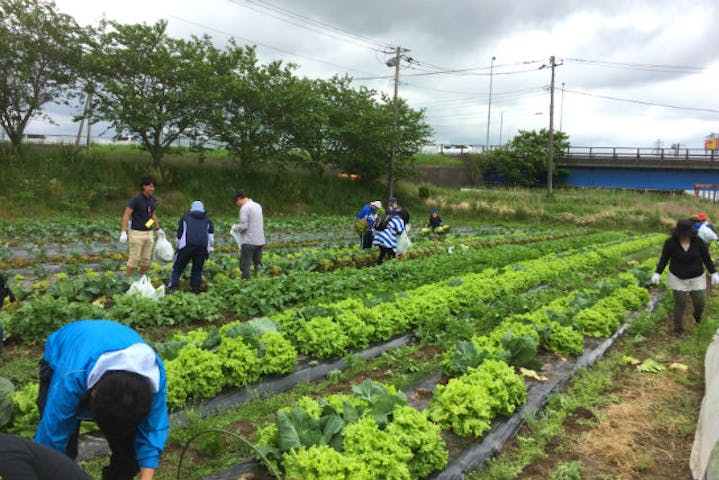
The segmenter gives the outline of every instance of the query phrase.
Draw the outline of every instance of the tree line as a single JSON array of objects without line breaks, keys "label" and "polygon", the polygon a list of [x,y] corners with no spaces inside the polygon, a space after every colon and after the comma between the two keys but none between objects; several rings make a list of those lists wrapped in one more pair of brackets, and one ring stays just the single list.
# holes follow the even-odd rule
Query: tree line
[{"label": "tree line", "polygon": [[0,66],[5,74],[0,80],[0,123],[14,147],[20,145],[28,123],[35,118],[50,119],[44,109],[51,103],[71,105],[93,122],[107,121],[115,131],[135,135],[157,166],[179,136],[188,137],[200,145],[209,138],[219,142],[247,168],[281,164],[297,164],[321,172],[330,166],[371,178],[387,174],[390,145],[395,144],[397,175],[403,175],[419,147],[429,142],[431,128],[425,123],[423,111],[413,109],[399,98],[397,128],[393,128],[393,99],[370,88],[353,88],[347,75],[318,80],[298,76],[296,65],[277,60],[264,64],[258,60],[255,48],[230,41],[224,48],[216,47],[209,36],[193,36],[187,39],[170,37],[164,19],[153,24],[125,24],[105,19],[97,25],[80,27],[72,16],[59,12],[51,0],[0,0]]}]

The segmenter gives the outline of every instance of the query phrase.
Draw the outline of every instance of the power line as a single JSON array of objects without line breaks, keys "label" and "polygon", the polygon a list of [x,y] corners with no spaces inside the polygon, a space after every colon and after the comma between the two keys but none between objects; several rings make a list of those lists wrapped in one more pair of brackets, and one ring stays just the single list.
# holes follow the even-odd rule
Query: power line
[{"label": "power line", "polygon": [[[422,71],[418,73],[409,73],[402,76],[406,77],[421,77],[446,74],[464,76],[491,76],[490,73],[472,71],[485,68],[486,67],[472,67],[472,68],[449,70],[426,71]],[[527,73],[536,72],[535,67],[530,69],[524,69],[499,72],[493,72],[491,75],[496,76],[506,76]],[[382,75],[383,76],[359,77],[355,78],[354,80],[382,80],[394,78],[392,76]]]},{"label": "power line", "polygon": [[582,64],[591,66],[620,69],[646,71],[670,73],[700,73],[704,71],[704,68],[696,66],[662,64],[642,63],[618,62],[611,61],[595,60],[575,58],[567,58],[563,60],[571,63]]},{"label": "power line", "polygon": [[344,29],[297,13],[262,0],[228,0],[234,4],[243,7],[284,22],[328,37],[344,41],[365,48],[372,50],[382,50],[390,47],[389,43],[374,40],[366,36],[354,33]]},{"label": "power line", "polygon": [[297,53],[262,42],[244,37],[210,26],[180,17],[169,13],[167,16],[182,22],[210,31],[232,38],[238,39],[250,44],[258,45],[278,52],[319,63],[328,65],[345,70],[349,70],[367,75],[372,73],[366,71],[338,64],[317,58]]},{"label": "power line", "polygon": [[713,113],[719,113],[719,110],[713,109],[681,106],[651,102],[633,99],[623,98],[578,91],[570,90],[564,90],[568,93],[611,100],[648,106],[654,106],[681,110],[706,112]]}]

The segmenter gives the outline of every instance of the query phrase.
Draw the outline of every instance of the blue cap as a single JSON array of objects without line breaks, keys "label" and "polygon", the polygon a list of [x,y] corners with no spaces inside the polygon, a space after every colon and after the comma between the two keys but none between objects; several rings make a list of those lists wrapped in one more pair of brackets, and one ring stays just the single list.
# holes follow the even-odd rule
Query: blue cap
[{"label": "blue cap", "polygon": [[200,201],[193,201],[191,205],[190,211],[193,212],[205,212],[205,208],[202,202]]},{"label": "blue cap", "polygon": [[435,209],[434,207],[430,209],[430,213],[434,213],[437,212],[436,207]]},{"label": "blue cap", "polygon": [[390,197],[388,201],[389,204],[396,203],[397,201],[397,199],[393,197]]}]

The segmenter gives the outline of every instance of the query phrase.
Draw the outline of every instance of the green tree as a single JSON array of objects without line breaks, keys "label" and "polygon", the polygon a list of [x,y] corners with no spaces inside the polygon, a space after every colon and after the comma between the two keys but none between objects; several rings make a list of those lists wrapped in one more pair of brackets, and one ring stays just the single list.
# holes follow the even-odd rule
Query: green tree
[{"label": "green tree", "polygon": [[108,121],[116,131],[128,131],[138,135],[144,148],[150,153],[155,166],[159,166],[163,157],[177,138],[200,132],[198,125],[216,101],[216,81],[219,75],[218,68],[225,66],[221,52],[214,47],[209,37],[193,37],[189,40],[171,38],[166,31],[167,23],[163,20],[152,25],[142,24],[125,25],[112,21],[103,22],[94,36],[91,51],[84,64],[88,82],[94,94],[92,119]]},{"label": "green tree", "polygon": [[224,69],[224,74],[217,82],[216,89],[219,93],[216,104],[208,118],[208,126],[211,136],[225,143],[229,151],[238,156],[242,166],[251,167],[280,159],[288,152],[288,137],[284,127],[285,119],[299,114],[291,106],[297,97],[295,85],[297,81],[293,74],[294,65],[274,61],[266,65],[259,64],[254,47],[241,47],[231,43],[223,54],[225,61],[232,67]]},{"label": "green tree", "polygon": [[41,110],[43,106],[51,102],[67,103],[69,99],[68,91],[78,78],[76,74],[82,51],[79,28],[72,17],[58,12],[53,2],[38,0],[0,0],[0,69],[3,73],[0,83],[0,123],[15,148],[19,145],[29,121],[34,118],[52,119]]},{"label": "green tree", "polygon": [[[490,161],[490,169],[504,176],[512,184],[530,185],[543,183],[547,175],[547,148],[549,144],[549,132],[545,129],[528,131],[521,130],[506,146],[493,150],[488,153]],[[556,157],[570,146],[568,135],[557,130],[554,134],[554,151]],[[555,162],[553,170],[553,177],[557,178],[562,172],[557,167]]]}]

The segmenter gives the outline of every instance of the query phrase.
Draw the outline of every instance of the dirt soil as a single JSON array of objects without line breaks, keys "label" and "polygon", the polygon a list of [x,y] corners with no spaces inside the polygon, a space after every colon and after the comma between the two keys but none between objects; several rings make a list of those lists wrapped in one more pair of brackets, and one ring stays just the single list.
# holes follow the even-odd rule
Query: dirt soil
[{"label": "dirt soil", "polygon": [[[613,389],[605,393],[605,402],[591,409],[579,407],[563,422],[564,434],[554,437],[547,449],[547,457],[526,467],[518,477],[524,479],[549,479],[561,462],[581,461],[583,469],[582,480],[692,480],[689,461],[697,419],[704,391],[702,359],[691,359],[677,353],[679,342],[691,340],[673,338],[663,326],[649,338],[640,344],[635,355],[642,359],[650,357],[665,364],[675,362],[688,364],[690,370],[686,373],[667,371],[659,374],[641,373],[632,365],[623,366]],[[526,427],[522,433],[529,434]]]}]

